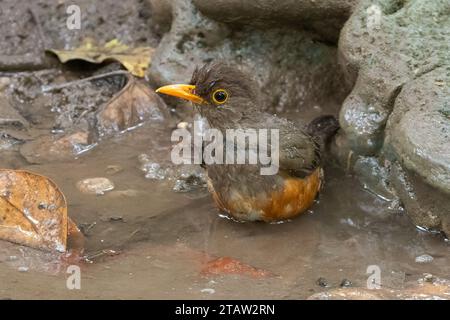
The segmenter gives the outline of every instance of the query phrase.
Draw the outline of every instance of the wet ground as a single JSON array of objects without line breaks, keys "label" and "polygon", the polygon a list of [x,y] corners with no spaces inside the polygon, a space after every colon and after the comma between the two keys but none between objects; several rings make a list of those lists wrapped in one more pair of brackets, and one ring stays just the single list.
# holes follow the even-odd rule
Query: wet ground
[{"label": "wet ground", "polygon": [[[379,266],[382,288],[402,292],[420,284],[426,273],[444,279],[450,278],[449,243],[439,234],[427,233],[416,228],[398,204],[388,202],[367,190],[353,177],[330,161],[325,169],[326,181],[322,192],[312,209],[296,219],[279,224],[239,223],[221,216],[204,186],[192,177],[201,178],[203,172],[197,167],[175,167],[170,162],[170,134],[177,121],[191,119],[189,112],[180,112],[165,121],[150,121],[127,132],[108,133],[102,136],[97,124],[98,111],[125,83],[118,77],[98,80],[44,94],[42,88],[117,69],[118,65],[103,65],[97,68],[83,64],[48,66],[38,63],[36,68],[45,70],[30,72],[0,72],[0,168],[25,169],[48,176],[57,183],[67,198],[69,214],[85,235],[84,262],[80,262],[81,272],[81,290],[69,290],[66,285],[67,269],[73,260],[0,240],[0,299],[39,298],[201,298],[213,299],[306,298],[314,294],[346,286],[366,288],[369,266]],[[106,19],[97,16],[109,11],[91,8],[87,31],[101,38],[111,30],[127,44],[156,46],[160,38],[147,30],[148,16],[139,6],[148,6],[142,1],[124,1],[135,3],[126,14],[121,15],[125,8],[115,7]],[[31,14],[25,27],[34,30],[32,17],[54,11],[55,19],[40,19],[44,30],[55,30],[47,35],[54,48],[77,44],[84,34],[68,33],[51,26],[63,20],[64,7],[50,8],[41,4]],[[5,34],[2,42],[13,41],[4,54],[21,54],[32,48],[42,53],[42,49],[33,45],[40,35],[26,31],[22,38]],[[83,194],[77,187],[77,181],[95,177],[107,177],[116,187],[103,195]],[[320,106],[283,115],[295,120],[307,120],[322,113],[337,110],[336,106]],[[76,158],[63,144],[52,150],[54,137],[64,137],[74,134],[81,140]],[[19,6],[10,1],[10,11],[15,12]],[[26,64],[19,63],[14,67],[27,68]],[[103,25],[98,34],[96,24]],[[124,26],[113,29],[110,24]],[[132,25],[120,23],[121,19]]]},{"label": "wet ground", "polygon": [[[280,224],[238,223],[220,216],[205,188],[184,193],[174,192],[176,174],[161,180],[148,179],[140,168],[139,155],[144,154],[164,167],[170,165],[166,160],[170,151],[168,129],[148,124],[131,131],[115,136],[73,161],[19,166],[52,178],[60,187],[66,196],[69,204],[69,214],[86,233],[86,254],[90,261],[82,264],[82,289],[70,291],[66,287],[66,265],[53,255],[0,241],[0,297],[7,298],[305,298],[317,292],[339,287],[345,278],[356,287],[365,287],[368,276],[366,272],[369,265],[380,266],[382,285],[387,288],[401,289],[423,277],[424,272],[445,279],[450,273],[448,262],[448,244],[441,236],[423,232],[415,228],[401,210],[389,209],[389,204],[362,188],[355,178],[330,165],[326,171],[326,185],[317,202],[309,212],[293,220]],[[254,272],[243,272],[239,275],[211,274],[205,273],[208,262],[221,257],[230,257],[255,268],[267,271],[263,276],[255,276]],[[114,190],[99,196],[82,194],[75,186],[80,179],[97,176],[107,177],[116,185]],[[430,255],[435,259],[428,263],[416,263],[415,258],[424,254]],[[0,167],[10,167],[7,157],[1,156]]]}]

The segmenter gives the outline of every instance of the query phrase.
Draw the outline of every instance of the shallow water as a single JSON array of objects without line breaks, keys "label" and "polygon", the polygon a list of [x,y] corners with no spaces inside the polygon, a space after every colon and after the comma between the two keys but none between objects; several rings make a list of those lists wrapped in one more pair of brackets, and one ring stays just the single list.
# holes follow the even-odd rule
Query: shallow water
[{"label": "shallow water", "polygon": [[[330,164],[325,169],[326,183],[317,201],[310,211],[293,220],[278,224],[240,223],[221,217],[206,189],[198,188],[190,192],[179,193],[173,190],[179,174],[193,169],[173,167],[170,162],[170,127],[153,124],[147,124],[103,141],[74,160],[64,161],[48,157],[28,156],[42,165],[30,165],[8,141],[4,143],[0,135],[0,168],[26,169],[48,176],[57,183],[67,198],[70,216],[86,234],[86,262],[81,263],[81,290],[69,290],[66,285],[67,269],[72,260],[0,240],[0,298],[206,298],[210,299],[229,298],[306,298],[315,293],[338,288],[345,278],[355,287],[365,288],[368,280],[367,268],[374,265],[380,267],[382,288],[402,290],[415,285],[425,272],[446,279],[450,279],[449,244],[441,235],[422,232],[412,225],[405,212],[390,208],[392,204],[363,188],[356,178]],[[118,79],[104,79],[42,95],[42,87],[66,83],[80,78],[115,70],[113,64],[97,68],[74,63],[49,70],[0,73],[11,81],[0,94],[0,99],[4,96],[30,125],[26,134],[13,126],[12,131],[22,140],[30,140],[49,135],[51,131],[72,132],[96,132],[94,121],[99,109],[124,84]],[[149,7],[150,2],[135,1],[111,2],[76,1],[90,13],[85,18],[83,33],[61,28],[67,18],[65,6],[44,5],[39,12],[50,48],[74,47],[87,36],[106,41],[115,37],[132,46],[149,45],[156,48],[161,36],[155,33]],[[44,45],[37,47],[38,30],[29,17],[28,2],[8,1],[0,21],[13,29],[0,33],[2,54],[42,53]],[[76,187],[77,181],[94,177],[106,177],[114,183],[115,189],[99,196],[83,194]],[[205,272],[208,262],[227,257],[245,265],[240,274],[212,275]],[[320,114],[337,113],[341,100],[337,105],[302,107],[281,116],[307,121]],[[139,159],[145,153],[151,161],[161,165],[162,171],[154,174],[162,180],[145,178]],[[416,263],[415,258],[424,254],[430,254],[434,259],[428,263]],[[11,24],[15,20],[23,22]]]},{"label": "shallow water", "polygon": [[[355,287],[366,287],[368,266],[377,265],[381,272],[381,285],[386,288],[401,289],[415,282],[426,272],[445,279],[450,275],[448,260],[449,244],[441,236],[423,232],[413,226],[404,212],[388,208],[390,203],[365,190],[354,177],[331,165],[326,168],[326,182],[317,202],[310,211],[293,220],[278,224],[250,223],[238,223],[220,216],[205,188],[183,193],[173,192],[176,176],[172,174],[162,180],[147,179],[140,168],[139,155],[144,153],[164,168],[170,167],[170,129],[148,124],[102,141],[96,147],[72,161],[33,165],[27,165],[2,156],[0,167],[21,167],[50,177],[57,183],[66,196],[69,206],[69,215],[86,233],[86,254],[90,261],[81,264],[81,290],[67,290],[66,285],[66,265],[55,256],[5,242],[0,242],[0,298],[306,298],[314,293],[339,287],[344,278],[350,280]],[[208,275],[203,271],[207,262],[220,257],[230,257],[242,263],[267,272],[264,277],[255,277],[250,274]],[[87,177],[108,177],[115,185],[115,189],[100,196],[83,194],[75,187],[78,181]],[[435,258],[431,263],[416,263],[414,258],[427,253]],[[325,288],[317,284],[320,277],[329,285]],[[111,165],[122,170],[113,174]]]}]

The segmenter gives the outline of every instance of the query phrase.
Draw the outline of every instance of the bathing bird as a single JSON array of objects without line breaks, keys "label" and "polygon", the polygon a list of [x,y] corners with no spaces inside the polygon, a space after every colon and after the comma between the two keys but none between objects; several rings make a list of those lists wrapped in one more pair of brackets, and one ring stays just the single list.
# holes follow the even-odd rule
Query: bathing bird
[{"label": "bathing bird", "polygon": [[[255,80],[248,74],[224,62],[211,62],[195,70],[189,84],[176,84],[160,87],[156,92],[192,101],[199,114],[206,119],[210,127],[220,130],[225,138],[228,130],[255,130],[255,132],[266,130],[268,136],[272,137],[269,131],[277,130],[277,141],[266,140],[270,146],[264,150],[268,151],[276,143],[277,169],[275,174],[263,174],[261,169],[266,164],[258,163],[211,163],[205,165],[208,178],[208,188],[219,209],[238,221],[260,221],[271,222],[287,220],[300,214],[312,206],[321,187],[323,179],[322,160],[323,146],[337,131],[339,127],[337,120],[332,115],[325,115],[315,119],[307,126],[301,125],[275,115],[262,111],[262,95]],[[249,148],[248,140],[243,146]]]}]

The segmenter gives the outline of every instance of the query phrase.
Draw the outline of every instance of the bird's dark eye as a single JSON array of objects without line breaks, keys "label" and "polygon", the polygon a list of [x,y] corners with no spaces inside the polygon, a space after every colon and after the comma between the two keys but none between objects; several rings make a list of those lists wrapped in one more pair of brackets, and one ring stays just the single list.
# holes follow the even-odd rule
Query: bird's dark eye
[{"label": "bird's dark eye", "polygon": [[223,89],[218,89],[213,92],[212,97],[213,102],[217,104],[222,104],[226,102],[229,96],[227,91]]}]

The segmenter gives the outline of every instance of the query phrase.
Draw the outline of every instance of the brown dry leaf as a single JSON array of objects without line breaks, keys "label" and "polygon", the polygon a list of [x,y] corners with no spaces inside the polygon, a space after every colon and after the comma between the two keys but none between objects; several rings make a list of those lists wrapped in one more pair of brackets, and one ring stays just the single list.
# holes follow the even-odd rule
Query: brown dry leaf
[{"label": "brown dry leaf", "polygon": [[72,233],[76,233],[77,227],[67,216],[67,207],[65,197],[55,184],[48,178],[27,171],[0,169],[0,239],[9,241],[43,250],[65,252],[67,247],[67,239],[69,227]]},{"label": "brown dry leaf", "polygon": [[72,60],[82,60],[93,63],[102,63],[108,60],[112,60],[120,62],[131,74],[140,77],[144,77],[146,69],[147,69],[151,61],[151,56],[154,50],[152,47],[141,47],[131,48],[121,43],[116,39],[110,41],[103,46],[97,46],[92,39],[87,38],[80,47],[72,50],[61,50],[51,49],[46,51],[54,53],[62,63]]},{"label": "brown dry leaf", "polygon": [[97,118],[101,134],[117,131],[122,131],[134,127],[147,120],[163,121],[167,116],[167,108],[161,98],[145,84],[130,75],[128,82],[125,87],[116,94],[101,110],[97,115]]},{"label": "brown dry leaf", "polygon": [[72,159],[84,151],[90,148],[91,141],[88,133],[83,131],[77,131],[79,132],[69,133],[65,135],[44,135],[32,140],[29,140],[20,147],[20,153],[29,163],[38,164]]}]

